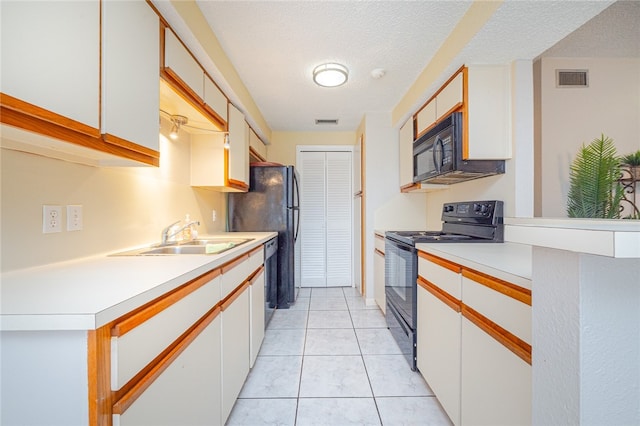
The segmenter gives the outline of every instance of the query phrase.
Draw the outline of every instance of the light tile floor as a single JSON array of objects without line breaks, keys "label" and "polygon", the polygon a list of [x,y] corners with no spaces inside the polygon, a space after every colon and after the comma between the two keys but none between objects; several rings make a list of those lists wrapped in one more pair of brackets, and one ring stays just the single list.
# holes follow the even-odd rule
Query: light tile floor
[{"label": "light tile floor", "polygon": [[226,425],[246,425],[250,426],[271,425],[385,425],[450,425],[450,421],[420,374],[411,370],[386,326],[383,314],[376,306],[366,306],[355,288],[303,288],[295,305],[288,310],[277,310],[266,331],[265,338],[256,362],[247,379]]}]

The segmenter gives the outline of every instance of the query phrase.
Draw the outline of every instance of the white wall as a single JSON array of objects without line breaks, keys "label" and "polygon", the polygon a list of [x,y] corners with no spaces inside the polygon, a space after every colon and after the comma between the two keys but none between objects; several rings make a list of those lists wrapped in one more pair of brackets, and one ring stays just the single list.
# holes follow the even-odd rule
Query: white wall
[{"label": "white wall", "polygon": [[[129,247],[159,242],[161,229],[174,221],[181,220],[188,212],[193,220],[200,220],[201,226],[197,229],[201,234],[225,230],[225,196],[221,193],[189,187],[190,146],[188,134],[182,132],[178,141],[171,141],[161,136],[160,167],[97,168],[5,149],[1,150],[2,195],[1,222],[2,272],[6,271],[97,254],[116,251]],[[64,222],[62,233],[42,234],[42,204],[62,205],[79,204],[83,206],[83,231],[67,232]],[[218,214],[217,222],[213,222],[211,212],[215,208]],[[63,206],[63,221],[67,215]]]},{"label": "white wall", "polygon": [[366,294],[367,303],[373,304],[375,295],[373,274],[374,238],[374,230],[424,229],[426,224],[425,199],[424,194],[401,194],[399,180],[399,150],[398,146],[399,130],[391,127],[391,113],[381,112],[372,112],[366,114],[360,131],[364,132],[365,147],[364,152],[365,190],[365,246],[364,250]]},{"label": "white wall", "polygon": [[[569,187],[569,167],[580,147],[603,135],[613,138],[619,155],[626,154],[640,150],[640,58],[541,58],[540,92],[541,112],[540,180],[541,214],[548,217],[566,217],[567,194]],[[589,88],[555,88],[555,69],[589,69]]]}]

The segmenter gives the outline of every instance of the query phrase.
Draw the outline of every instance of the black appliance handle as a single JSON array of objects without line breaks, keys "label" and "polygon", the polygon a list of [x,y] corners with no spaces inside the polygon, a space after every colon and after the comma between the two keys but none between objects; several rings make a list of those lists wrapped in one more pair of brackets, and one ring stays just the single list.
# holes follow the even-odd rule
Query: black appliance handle
[{"label": "black appliance handle", "polygon": [[[294,218],[295,216],[297,220],[296,223],[296,228],[294,236],[294,245],[297,241],[298,235],[299,234],[300,222],[300,207],[301,206],[297,205],[293,207],[294,213]],[[296,194],[296,199],[298,203],[300,203],[300,199],[298,182],[296,172],[295,174],[295,170],[294,173],[293,177]],[[296,216],[295,213],[297,210],[298,214]]]},{"label": "black appliance handle", "polygon": [[417,250],[414,246],[408,245],[404,243],[388,238],[386,238],[385,241],[390,244],[395,248],[411,253],[415,253]]},{"label": "black appliance handle", "polygon": [[444,144],[441,138],[437,137],[432,151],[433,157],[434,165],[436,169],[436,172],[440,173],[441,171],[444,158]]}]

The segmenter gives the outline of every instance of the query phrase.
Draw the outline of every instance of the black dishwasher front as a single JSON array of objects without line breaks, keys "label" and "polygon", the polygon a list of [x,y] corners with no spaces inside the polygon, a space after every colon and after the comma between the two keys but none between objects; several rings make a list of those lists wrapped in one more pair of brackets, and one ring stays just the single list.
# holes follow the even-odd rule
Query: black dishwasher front
[{"label": "black dishwasher front", "polygon": [[277,253],[278,247],[278,237],[274,237],[274,238],[266,242],[264,250],[265,282],[265,329],[277,307],[278,261]]}]

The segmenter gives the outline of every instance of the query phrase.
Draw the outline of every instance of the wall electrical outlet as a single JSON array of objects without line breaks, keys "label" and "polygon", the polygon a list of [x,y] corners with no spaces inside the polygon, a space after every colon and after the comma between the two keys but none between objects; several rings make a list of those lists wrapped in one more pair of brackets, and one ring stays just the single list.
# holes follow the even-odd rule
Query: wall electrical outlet
[{"label": "wall electrical outlet", "polygon": [[83,224],[83,216],[82,205],[67,205],[67,231],[77,231],[82,230]]},{"label": "wall electrical outlet", "polygon": [[216,210],[212,210],[212,221],[215,222],[217,218],[217,214]]},{"label": "wall electrical outlet", "polygon": [[53,233],[62,232],[62,207],[58,205],[43,205],[43,220],[42,224],[43,228],[43,233]]}]

